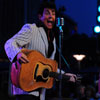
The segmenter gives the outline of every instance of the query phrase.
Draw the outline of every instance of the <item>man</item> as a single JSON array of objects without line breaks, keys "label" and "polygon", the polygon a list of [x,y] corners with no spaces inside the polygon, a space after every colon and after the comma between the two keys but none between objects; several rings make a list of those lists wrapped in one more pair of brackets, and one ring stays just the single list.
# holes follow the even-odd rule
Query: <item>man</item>
[{"label": "man", "polygon": [[[19,32],[11,38],[5,43],[5,50],[8,57],[11,63],[12,62],[17,61],[21,64],[22,63],[26,64],[26,63],[30,62],[26,55],[22,52],[20,51],[24,48],[28,49],[29,50],[35,50],[40,52],[47,58],[53,59],[55,58],[56,48],[55,31],[56,33],[55,29],[56,11],[56,7],[54,3],[50,2],[46,2],[41,4],[38,14],[39,22],[36,24],[25,24]],[[35,99],[33,100],[39,100],[40,97],[40,100],[45,100],[45,95],[46,89],[42,88],[44,89],[39,90],[39,92],[37,91],[26,92],[19,88],[18,88],[12,84],[11,87],[11,91],[13,95],[22,95],[22,96],[18,96],[18,98],[19,100],[23,98],[26,99],[25,95],[24,97],[23,95],[29,94],[32,95],[32,99],[34,97]],[[72,74],[68,73],[66,73],[66,75],[71,76],[69,80],[70,81],[75,82],[75,80],[76,76]],[[61,72],[64,73],[64,71]]]}]

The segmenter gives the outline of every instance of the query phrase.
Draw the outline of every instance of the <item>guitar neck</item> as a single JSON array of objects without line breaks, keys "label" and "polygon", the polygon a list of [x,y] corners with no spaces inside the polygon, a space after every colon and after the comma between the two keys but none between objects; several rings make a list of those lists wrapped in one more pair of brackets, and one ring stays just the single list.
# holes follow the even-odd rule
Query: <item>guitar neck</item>
[{"label": "guitar neck", "polygon": [[60,81],[60,80],[64,80],[68,81],[70,78],[70,76],[69,76],[55,72],[50,72],[49,75],[49,77],[52,77]]}]

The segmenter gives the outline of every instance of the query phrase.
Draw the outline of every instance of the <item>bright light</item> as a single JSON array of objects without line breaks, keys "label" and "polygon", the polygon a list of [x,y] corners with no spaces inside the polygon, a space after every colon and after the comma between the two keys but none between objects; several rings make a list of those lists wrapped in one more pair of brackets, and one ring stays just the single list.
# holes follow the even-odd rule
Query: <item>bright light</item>
[{"label": "bright light", "polygon": [[94,29],[95,34],[96,33],[100,33],[100,26],[95,26]]},{"label": "bright light", "polygon": [[85,59],[86,55],[82,54],[76,54],[72,56],[74,57],[74,58],[79,61],[83,60],[84,57]]},{"label": "bright light", "polygon": [[100,12],[100,6],[98,6],[98,12]]},{"label": "bright light", "polygon": [[100,22],[100,14],[97,18],[97,21]]}]

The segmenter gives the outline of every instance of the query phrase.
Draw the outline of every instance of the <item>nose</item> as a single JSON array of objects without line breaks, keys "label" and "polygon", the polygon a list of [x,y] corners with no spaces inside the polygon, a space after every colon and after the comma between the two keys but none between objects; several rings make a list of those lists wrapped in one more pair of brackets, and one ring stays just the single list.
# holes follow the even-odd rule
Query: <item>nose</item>
[{"label": "nose", "polygon": [[52,18],[52,14],[49,14],[49,19],[51,19]]},{"label": "nose", "polygon": [[49,17],[49,19],[52,19],[52,17]]}]

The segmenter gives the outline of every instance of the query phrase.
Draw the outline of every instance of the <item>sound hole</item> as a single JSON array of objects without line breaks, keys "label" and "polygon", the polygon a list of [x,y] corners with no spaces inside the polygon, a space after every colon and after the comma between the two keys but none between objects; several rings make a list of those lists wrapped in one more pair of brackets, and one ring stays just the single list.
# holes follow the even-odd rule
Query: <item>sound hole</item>
[{"label": "sound hole", "polygon": [[49,76],[49,71],[50,70],[46,69],[43,71],[43,77],[46,78]]},{"label": "sound hole", "polygon": [[37,70],[39,66],[39,63],[38,65],[37,63],[36,68],[34,75],[34,79],[36,79]]}]

